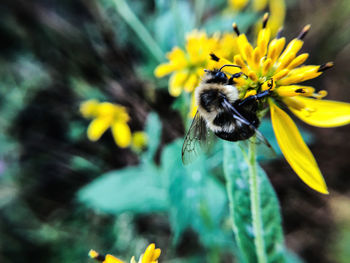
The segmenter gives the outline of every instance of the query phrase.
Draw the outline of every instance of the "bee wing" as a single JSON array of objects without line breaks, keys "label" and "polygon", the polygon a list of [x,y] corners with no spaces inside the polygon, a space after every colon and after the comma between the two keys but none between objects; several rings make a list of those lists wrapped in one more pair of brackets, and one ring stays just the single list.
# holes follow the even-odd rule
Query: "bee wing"
[{"label": "bee wing", "polygon": [[189,129],[185,137],[184,143],[182,149],[182,160],[185,165],[189,164],[190,163],[195,160],[199,153],[202,148],[205,148],[208,132],[205,121],[200,115],[197,111],[195,116]]},{"label": "bee wing", "polygon": [[273,148],[269,142],[266,138],[259,130],[255,129],[256,133],[257,143],[258,143],[262,142],[264,145],[268,147],[273,157],[277,156],[277,155]]}]

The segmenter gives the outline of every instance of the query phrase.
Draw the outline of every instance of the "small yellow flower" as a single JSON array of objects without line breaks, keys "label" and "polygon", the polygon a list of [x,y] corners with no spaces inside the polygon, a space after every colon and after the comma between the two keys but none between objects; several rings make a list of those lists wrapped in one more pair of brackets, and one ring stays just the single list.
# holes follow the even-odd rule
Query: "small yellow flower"
[{"label": "small yellow flower", "polygon": [[[158,258],[160,257],[161,251],[159,248],[155,248],[155,244],[151,243],[146,249],[145,252],[141,256],[138,262],[137,260],[136,262],[135,257],[131,257],[130,263],[158,263]],[[93,250],[90,250],[89,255],[89,257],[103,263],[123,263],[125,262],[121,260],[109,254],[108,254],[104,256]]]},{"label": "small yellow flower", "polygon": [[209,38],[206,33],[202,31],[195,30],[187,35],[185,49],[185,51],[178,47],[173,48],[173,50],[167,54],[168,62],[159,65],[154,72],[155,76],[160,78],[170,74],[169,85],[169,94],[175,97],[179,96],[184,91],[192,95],[189,117],[193,117],[196,111],[196,107],[193,92],[198,85],[202,76],[204,75],[204,69],[211,69],[214,64],[209,55],[214,52],[222,58],[220,63],[228,62],[225,58],[232,60],[234,54],[237,52],[238,48],[236,41],[232,33],[223,34],[221,37],[217,34]]},{"label": "small yellow flower", "polygon": [[103,263],[124,263],[121,260],[109,254],[105,255],[105,256],[100,254],[94,250],[90,250],[89,253],[89,257]]},{"label": "small yellow flower", "polygon": [[205,67],[207,69],[210,62],[210,57],[207,55],[218,49],[219,42],[218,37],[209,38],[205,32],[195,30],[187,35],[186,48],[184,51],[178,47],[173,48],[173,50],[167,54],[169,62],[159,65],[154,72],[155,76],[159,78],[171,74],[169,82],[169,94],[175,97],[179,96],[183,90],[189,93],[193,91],[198,84],[201,76],[203,75]]},{"label": "small yellow flower", "polygon": [[147,134],[145,132],[141,131],[137,131],[133,133],[132,137],[132,141],[131,146],[136,152],[140,152],[141,151],[146,147],[148,140]]},{"label": "small yellow flower", "polygon": [[133,256],[130,262],[131,263],[158,263],[158,258],[160,257],[161,251],[159,248],[155,248],[155,243],[154,245],[153,243],[149,245],[139,259],[137,262]]},{"label": "small yellow flower", "polygon": [[346,103],[326,100],[320,100],[328,94],[324,91],[316,93],[313,87],[298,84],[317,77],[334,64],[330,62],[322,65],[302,65],[308,57],[308,53],[298,54],[304,43],[303,39],[311,27],[306,25],[299,35],[285,46],[287,40],[279,35],[270,41],[271,31],[267,26],[268,14],[265,14],[262,27],[257,36],[257,46],[253,47],[248,41],[245,35],[240,32],[236,24],[232,24],[236,33],[239,52],[230,64],[238,64],[245,75],[241,77],[235,82],[240,91],[242,98],[270,89],[272,93],[269,102],[273,127],[278,143],[286,159],[297,174],[308,186],[324,194],[328,193],[326,185],[315,159],[302,138],[296,126],[292,120],[280,107],[287,107],[299,118],[308,124],[320,127],[335,127],[350,123],[350,104]]},{"label": "small yellow flower", "polygon": [[130,129],[127,123],[130,118],[127,112],[125,107],[119,105],[106,102],[101,102],[101,103],[96,100],[89,100],[80,104],[80,111],[82,115],[86,118],[91,118],[93,119],[88,128],[87,135],[90,141],[98,141],[105,131],[109,128],[111,128],[112,134],[116,144],[120,147],[124,148],[128,147],[131,143],[132,137]]}]

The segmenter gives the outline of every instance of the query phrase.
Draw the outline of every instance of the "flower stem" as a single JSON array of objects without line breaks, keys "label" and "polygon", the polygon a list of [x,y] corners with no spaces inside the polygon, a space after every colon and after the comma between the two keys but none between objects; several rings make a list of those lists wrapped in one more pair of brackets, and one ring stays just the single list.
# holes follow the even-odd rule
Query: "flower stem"
[{"label": "flower stem", "polygon": [[258,178],[256,156],[256,151],[255,136],[249,143],[249,154],[248,158],[249,170],[250,195],[251,203],[251,209],[253,226],[254,236],[254,240],[258,261],[260,263],[267,263],[267,259],[265,251],[265,246],[263,236],[262,216],[260,202],[260,192]]},{"label": "flower stem", "polygon": [[164,57],[164,53],[163,52],[156,41],[153,39],[149,32],[144,26],[142,23],[136,16],[132,11],[125,1],[126,0],[114,0],[116,9],[119,14],[124,20],[134,31],[141,41],[149,51],[159,63],[163,61]]}]

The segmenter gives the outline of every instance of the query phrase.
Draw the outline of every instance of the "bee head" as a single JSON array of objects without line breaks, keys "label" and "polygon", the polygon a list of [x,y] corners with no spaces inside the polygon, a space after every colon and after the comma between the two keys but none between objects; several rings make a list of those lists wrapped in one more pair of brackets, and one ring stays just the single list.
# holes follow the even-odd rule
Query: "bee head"
[{"label": "bee head", "polygon": [[222,72],[222,69],[225,67],[236,67],[241,68],[240,66],[231,64],[226,64],[221,67],[222,68],[211,70],[203,70],[206,72],[205,81],[207,83],[227,84],[229,84],[230,80],[234,77],[232,76],[229,80],[228,78],[224,72]]},{"label": "bee head", "polygon": [[208,83],[226,84],[228,81],[228,79],[225,73],[222,72],[217,70],[205,70],[206,74],[205,82]]}]

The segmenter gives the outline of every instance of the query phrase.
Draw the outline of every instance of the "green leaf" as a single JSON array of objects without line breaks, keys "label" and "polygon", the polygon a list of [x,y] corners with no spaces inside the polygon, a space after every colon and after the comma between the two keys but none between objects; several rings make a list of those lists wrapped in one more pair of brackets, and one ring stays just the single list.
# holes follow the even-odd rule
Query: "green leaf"
[{"label": "green leaf", "polygon": [[[245,262],[249,263],[258,262],[257,257],[256,249],[254,241],[254,234],[251,207],[251,197],[249,179],[249,168],[238,142],[234,143],[224,142],[224,171],[227,182],[227,189],[229,198],[231,215],[236,241],[240,251],[240,262]],[[262,221],[264,248],[268,263],[277,262],[284,262],[284,245],[279,206],[276,195],[265,173],[262,168],[258,167],[259,195],[260,203],[262,214]]]},{"label": "green leaf", "polygon": [[167,178],[170,204],[170,221],[174,234],[174,243],[178,242],[181,235],[187,228],[191,228],[199,234],[199,238],[203,245],[207,247],[216,246],[232,246],[233,244],[231,235],[223,232],[221,225],[225,214],[227,201],[225,191],[223,185],[208,173],[208,169],[206,160],[203,155],[195,162],[185,167],[182,163],[181,158],[182,138],[165,147],[161,158],[163,177]]},{"label": "green leaf", "polygon": [[153,159],[156,152],[160,143],[162,126],[159,118],[157,114],[152,112],[150,112],[147,119],[145,131],[148,137],[148,143],[147,150],[142,156],[144,161],[150,161]]},{"label": "green leaf", "polygon": [[91,183],[83,188],[78,193],[78,199],[87,206],[97,211],[107,213],[118,214],[123,212],[144,213],[163,211],[167,209],[168,205],[167,193],[158,171],[153,165],[141,165],[140,166],[127,168],[122,170],[112,171],[100,176]]},{"label": "green leaf", "polygon": [[286,263],[303,263],[305,262],[301,259],[294,253],[290,251],[286,250],[285,257],[286,255]]}]

